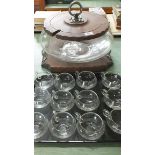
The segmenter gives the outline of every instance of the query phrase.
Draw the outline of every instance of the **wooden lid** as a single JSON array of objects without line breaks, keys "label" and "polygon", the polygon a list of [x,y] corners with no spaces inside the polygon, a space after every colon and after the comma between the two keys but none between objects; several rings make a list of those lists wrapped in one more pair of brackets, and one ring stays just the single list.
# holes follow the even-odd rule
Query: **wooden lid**
[{"label": "wooden lid", "polygon": [[107,19],[104,16],[89,12],[82,12],[81,16],[85,19],[85,20],[86,21],[81,24],[70,24],[64,21],[67,21],[67,19],[71,18],[71,15],[67,12],[56,15],[56,16],[53,17],[53,16],[46,19],[45,18],[44,27],[45,31],[49,33],[50,35],[55,36],[56,36],[56,38],[64,40],[76,41],[80,41],[84,40],[93,39],[99,37],[105,33],[108,29],[109,27],[109,23]]}]

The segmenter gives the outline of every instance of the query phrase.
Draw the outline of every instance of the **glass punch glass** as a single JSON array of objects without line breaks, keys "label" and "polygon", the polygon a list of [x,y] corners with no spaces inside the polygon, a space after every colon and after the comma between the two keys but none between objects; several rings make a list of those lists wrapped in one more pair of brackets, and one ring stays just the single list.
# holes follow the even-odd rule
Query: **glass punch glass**
[{"label": "glass punch glass", "polygon": [[46,133],[48,130],[48,120],[43,114],[39,112],[35,112],[34,115],[34,140],[36,140],[43,137]]},{"label": "glass punch glass", "polygon": [[34,80],[35,87],[42,87],[42,89],[48,89],[52,87],[54,82],[54,78],[52,74],[48,71],[46,70],[41,71],[43,72],[37,72],[35,76],[35,82]]},{"label": "glass punch glass", "polygon": [[103,111],[103,115],[105,116],[107,123],[110,129],[114,132],[118,134],[121,134],[121,110],[112,110],[110,113],[108,110],[104,109]]},{"label": "glass punch glass", "polygon": [[54,111],[58,111],[62,112],[69,111],[74,105],[75,101],[73,95],[68,91],[61,91],[63,90],[55,91],[53,89],[52,94],[52,100],[51,105]]},{"label": "glass punch glass", "polygon": [[84,111],[88,111],[86,112],[96,110],[99,106],[100,105],[100,101],[98,96],[94,91],[90,90],[83,90],[79,92],[78,90],[75,90],[76,102],[76,106],[80,109]]},{"label": "glass punch glass", "polygon": [[121,109],[121,89],[120,88],[118,89],[114,89],[104,90],[106,89],[101,90],[102,95],[103,93],[104,98],[103,99],[106,105],[110,108],[115,109],[119,109],[117,110]]},{"label": "glass punch glass", "polygon": [[101,117],[97,114],[93,112],[89,112],[82,115],[82,116],[78,113],[76,113],[77,123],[77,130],[80,135],[85,139],[90,140],[97,140],[104,134],[105,130],[105,126],[104,122]]},{"label": "glass punch glass", "polygon": [[102,72],[101,71],[102,84],[107,88],[117,89],[121,87],[121,76],[118,74],[107,72],[106,73]]},{"label": "glass punch glass", "polygon": [[45,89],[45,90],[40,87],[36,87],[34,93],[34,111],[38,112],[47,113],[50,107],[51,102],[52,98],[49,92],[47,92],[49,91]]},{"label": "glass punch glass", "polygon": [[69,138],[75,133],[76,127],[76,121],[72,115],[70,113],[66,112],[55,112],[53,116],[50,121],[49,125],[49,129],[52,135],[57,138],[60,139],[65,139]]},{"label": "glass punch glass", "polygon": [[77,72],[75,73],[76,77],[76,82],[78,86],[84,89],[91,89],[95,87],[97,83],[97,79],[94,73],[89,71],[83,71],[81,72]]},{"label": "glass punch glass", "polygon": [[60,74],[55,74],[55,80],[54,84],[56,89],[66,91],[68,91],[74,88],[75,84],[75,80],[73,76],[71,74],[67,73],[62,73]]}]

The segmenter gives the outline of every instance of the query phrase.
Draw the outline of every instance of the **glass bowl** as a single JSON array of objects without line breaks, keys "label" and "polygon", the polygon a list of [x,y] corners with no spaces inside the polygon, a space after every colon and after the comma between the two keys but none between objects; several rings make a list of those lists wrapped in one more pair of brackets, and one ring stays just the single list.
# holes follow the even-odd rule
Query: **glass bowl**
[{"label": "glass bowl", "polygon": [[109,31],[107,32],[103,35],[97,38],[93,39],[86,40],[80,41],[70,41],[66,40],[58,39],[54,36],[51,35],[44,31],[42,31],[41,36],[41,44],[44,51],[46,53],[62,61],[69,62],[78,63],[94,61],[110,53],[111,47],[111,43],[113,38],[110,32]]}]

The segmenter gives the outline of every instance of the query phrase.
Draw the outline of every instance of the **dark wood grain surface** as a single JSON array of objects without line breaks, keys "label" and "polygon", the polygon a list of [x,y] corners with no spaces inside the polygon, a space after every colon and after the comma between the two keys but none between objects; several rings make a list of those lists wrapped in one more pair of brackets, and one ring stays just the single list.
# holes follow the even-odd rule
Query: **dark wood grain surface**
[{"label": "dark wood grain surface", "polygon": [[106,56],[94,61],[86,63],[70,63],[62,61],[59,60],[49,55],[48,56],[47,55],[45,60],[44,62],[44,58],[43,56],[42,66],[52,71],[53,72],[61,73],[62,72],[69,72],[71,73],[77,71],[82,71],[84,70],[98,72],[103,71],[105,70],[113,64],[112,61],[111,57],[107,56]]},{"label": "dark wood grain surface", "polygon": [[68,12],[67,12],[56,15],[54,18],[53,16],[46,19],[44,23],[44,27],[47,32],[52,34],[56,36],[56,38],[62,39],[65,40],[78,41],[92,39],[96,38],[102,35],[107,31],[109,27],[109,23],[107,19],[103,16],[94,13],[86,12],[85,12],[81,14],[87,18],[87,22],[83,24],[77,25],[71,25],[65,22],[65,18],[68,18],[69,14]]}]

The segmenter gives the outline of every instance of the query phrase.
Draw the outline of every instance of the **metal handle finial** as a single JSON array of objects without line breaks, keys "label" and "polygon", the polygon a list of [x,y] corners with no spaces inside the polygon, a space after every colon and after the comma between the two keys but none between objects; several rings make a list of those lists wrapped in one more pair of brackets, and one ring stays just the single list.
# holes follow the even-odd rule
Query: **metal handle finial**
[{"label": "metal handle finial", "polygon": [[[77,1],[72,1],[74,2],[70,3],[69,8],[69,14],[74,17],[74,19],[77,23],[79,20],[79,16],[82,12],[82,7],[81,3]],[[71,9],[73,5],[78,5],[80,8],[80,12],[78,13],[72,13]]]}]

